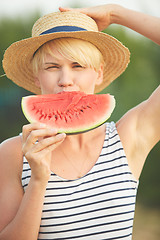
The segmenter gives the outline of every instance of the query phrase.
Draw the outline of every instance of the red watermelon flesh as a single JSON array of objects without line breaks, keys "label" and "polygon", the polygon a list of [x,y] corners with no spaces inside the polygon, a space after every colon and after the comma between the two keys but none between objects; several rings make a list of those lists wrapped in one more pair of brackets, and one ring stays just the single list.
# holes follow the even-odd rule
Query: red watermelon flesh
[{"label": "red watermelon flesh", "polygon": [[57,94],[41,95],[35,95],[24,97],[22,99],[22,109],[25,116],[30,123],[37,122],[44,123],[48,126],[56,129],[59,133],[63,132],[68,133],[78,133],[87,131],[95,128],[103,124],[110,116],[115,106],[115,101],[114,97],[108,94],[101,94],[97,95],[93,94],[87,94],[80,92],[72,91],[74,92],[61,92]]}]

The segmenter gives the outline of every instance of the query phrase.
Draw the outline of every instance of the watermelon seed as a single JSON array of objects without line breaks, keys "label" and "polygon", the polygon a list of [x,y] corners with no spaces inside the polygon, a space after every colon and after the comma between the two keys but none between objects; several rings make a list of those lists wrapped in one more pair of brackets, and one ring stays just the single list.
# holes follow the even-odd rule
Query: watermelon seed
[{"label": "watermelon seed", "polygon": [[44,119],[46,119],[47,115],[46,113],[44,116]]},{"label": "watermelon seed", "polygon": [[48,117],[49,121],[52,117],[51,114],[49,114]]},{"label": "watermelon seed", "polygon": [[41,115],[39,118],[40,121],[44,116],[45,115]]},{"label": "watermelon seed", "polygon": [[67,121],[68,123],[66,116],[64,117],[67,124]]},{"label": "watermelon seed", "polygon": [[72,116],[70,112],[68,111],[66,115],[67,118],[72,119]]}]

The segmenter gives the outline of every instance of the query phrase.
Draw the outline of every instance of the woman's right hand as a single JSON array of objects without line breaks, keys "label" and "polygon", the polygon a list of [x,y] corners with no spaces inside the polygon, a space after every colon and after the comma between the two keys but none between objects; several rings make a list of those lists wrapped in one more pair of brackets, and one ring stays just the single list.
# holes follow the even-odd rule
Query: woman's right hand
[{"label": "woman's right hand", "polygon": [[58,132],[54,129],[49,128],[42,124],[37,123],[33,123],[33,124],[24,125],[23,127],[22,136],[22,150],[23,154],[26,158],[31,168],[32,172],[31,178],[42,183],[42,182],[46,184],[48,182],[51,172],[50,166],[51,164],[52,151],[59,145],[62,143],[66,136],[65,133],[59,134],[56,133]]}]

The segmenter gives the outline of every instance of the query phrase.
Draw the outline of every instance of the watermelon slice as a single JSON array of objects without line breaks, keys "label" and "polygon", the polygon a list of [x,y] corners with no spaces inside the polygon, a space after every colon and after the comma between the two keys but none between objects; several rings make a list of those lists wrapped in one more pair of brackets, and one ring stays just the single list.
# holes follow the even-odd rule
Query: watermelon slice
[{"label": "watermelon slice", "polygon": [[32,123],[35,122],[45,123],[48,126],[56,129],[60,133],[64,132],[70,134],[75,133],[79,133],[91,130],[103,124],[110,116],[115,106],[115,101],[114,97],[108,94],[102,94],[98,95],[92,94],[87,94],[80,92],[72,91],[74,92],[61,92],[57,94],[41,95],[35,95],[24,97],[22,99],[22,104],[21,102],[23,112],[28,121]]}]

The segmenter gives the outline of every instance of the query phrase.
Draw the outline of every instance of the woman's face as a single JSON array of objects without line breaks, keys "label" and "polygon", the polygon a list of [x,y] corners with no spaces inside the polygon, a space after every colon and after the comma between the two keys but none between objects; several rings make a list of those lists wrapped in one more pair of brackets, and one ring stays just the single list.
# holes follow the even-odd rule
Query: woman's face
[{"label": "woman's face", "polygon": [[90,93],[94,93],[95,84],[96,85],[98,85],[102,83],[103,79],[103,66],[101,66],[97,73],[94,69],[93,69],[89,67],[83,67],[79,64],[77,62],[73,62],[69,60],[64,57],[53,48],[52,49],[54,52],[54,57],[48,54],[46,54],[42,68],[39,70],[35,80],[36,85],[41,88],[42,95],[43,94],[53,94],[58,93],[64,91],[80,91],[84,92],[88,94]]}]

